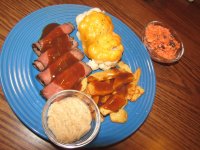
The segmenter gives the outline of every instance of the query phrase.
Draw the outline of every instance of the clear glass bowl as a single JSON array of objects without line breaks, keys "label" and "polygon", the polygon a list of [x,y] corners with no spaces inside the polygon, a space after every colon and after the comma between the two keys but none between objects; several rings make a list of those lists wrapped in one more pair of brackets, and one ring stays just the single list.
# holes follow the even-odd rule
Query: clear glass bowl
[{"label": "clear glass bowl", "polygon": [[[48,100],[47,101],[43,109],[42,116],[42,124],[45,132],[49,139],[55,144],[61,147],[66,148],[77,148],[82,147],[88,144],[95,138],[99,131],[100,127],[100,122],[101,124],[100,117],[100,113],[98,108],[96,104],[93,100],[93,99],[89,97],[85,94],[82,92],[74,90],[65,90],[58,93],[53,96]],[[76,97],[80,99],[87,104],[91,112],[92,117],[91,128],[84,136],[77,141],[68,144],[62,143],[59,142],[49,128],[47,123],[48,117],[48,112],[50,105],[54,103],[56,101],[64,99],[62,98],[66,98],[68,97]]]},{"label": "clear glass bowl", "polygon": [[[184,47],[182,42],[180,38],[177,34],[172,28],[165,24],[161,22],[157,21],[153,21],[149,23],[145,26],[144,32],[143,30],[142,40],[150,55],[152,59],[153,60],[157,62],[162,63],[168,64],[176,62],[181,58],[184,52]],[[146,30],[149,25],[159,25],[165,28],[169,29],[170,32],[173,37],[180,43],[180,47],[177,51],[175,55],[175,58],[171,59],[167,59],[157,55],[154,50],[155,49],[152,49],[149,45],[147,41],[146,34],[145,35]]]}]

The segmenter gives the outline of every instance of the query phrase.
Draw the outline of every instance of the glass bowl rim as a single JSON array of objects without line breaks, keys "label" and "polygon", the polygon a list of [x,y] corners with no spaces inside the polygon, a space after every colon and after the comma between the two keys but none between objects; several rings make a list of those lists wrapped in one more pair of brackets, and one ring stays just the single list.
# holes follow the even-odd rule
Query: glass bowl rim
[{"label": "glass bowl rim", "polygon": [[[83,92],[76,90],[63,90],[59,92],[58,92],[48,99],[43,108],[42,113],[42,125],[45,133],[51,142],[55,143],[54,144],[63,148],[70,148],[70,149],[74,148],[78,148],[83,147],[91,142],[97,135],[100,129],[101,123],[100,116],[100,112],[98,107],[94,101],[93,99]],[[49,136],[49,132],[51,132],[48,128],[47,122],[47,118],[48,110],[53,101],[60,96],[67,92],[78,93],[87,97],[90,101],[94,107],[95,113],[96,121],[94,129],[90,136],[84,141],[83,141],[80,143],[75,143],[63,144],[59,142],[54,138],[50,135]]]}]

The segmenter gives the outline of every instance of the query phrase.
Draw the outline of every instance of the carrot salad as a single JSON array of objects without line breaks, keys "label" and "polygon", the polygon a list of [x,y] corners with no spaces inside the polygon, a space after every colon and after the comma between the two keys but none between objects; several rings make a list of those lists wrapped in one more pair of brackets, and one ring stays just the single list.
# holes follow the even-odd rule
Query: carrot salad
[{"label": "carrot salad", "polygon": [[176,58],[176,55],[177,51],[180,47],[181,46],[179,42],[177,41],[168,28],[162,27],[164,26],[151,24],[147,26],[145,33],[145,41],[144,39],[145,45],[147,45],[149,50],[151,51],[156,55],[165,59],[172,59]]}]

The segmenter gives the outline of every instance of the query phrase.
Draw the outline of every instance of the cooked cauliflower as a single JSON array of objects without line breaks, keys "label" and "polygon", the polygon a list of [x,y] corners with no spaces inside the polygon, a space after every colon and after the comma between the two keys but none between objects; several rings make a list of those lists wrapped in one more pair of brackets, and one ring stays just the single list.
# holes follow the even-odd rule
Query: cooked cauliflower
[{"label": "cooked cauliflower", "polygon": [[107,70],[117,65],[117,61],[113,62],[108,62],[110,61],[106,62],[98,62],[92,59],[91,61],[90,59],[88,63],[87,63],[92,69],[93,70],[102,69],[103,70]]}]

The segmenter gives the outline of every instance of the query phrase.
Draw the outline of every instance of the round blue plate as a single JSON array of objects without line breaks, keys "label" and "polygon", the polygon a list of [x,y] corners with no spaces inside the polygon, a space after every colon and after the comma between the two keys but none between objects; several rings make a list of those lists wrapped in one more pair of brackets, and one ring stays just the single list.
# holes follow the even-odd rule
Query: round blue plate
[{"label": "round blue plate", "polygon": [[[0,67],[0,74],[2,86],[7,100],[11,108],[22,122],[31,130],[38,135],[45,139],[48,139],[44,132],[43,127],[42,129],[41,115],[43,107],[46,101],[41,97],[40,92],[42,88],[41,84],[37,81],[35,77],[39,72],[33,67],[32,63],[37,57],[33,51],[31,45],[39,39],[45,26],[51,23],[57,23],[61,24],[66,22],[70,22],[76,25],[75,18],[79,14],[91,8],[87,6],[66,4],[67,5],[57,5],[44,8],[30,14],[20,21],[12,30],[7,37],[2,49]],[[122,60],[131,66],[133,72],[139,67],[141,68],[142,72],[139,85],[145,89],[145,93],[135,102],[130,102],[125,108],[128,113],[128,120],[125,124],[112,123],[109,117],[106,117],[104,122],[102,123],[100,131],[96,139],[88,146],[94,147],[107,146],[118,142],[124,139],[136,131],[145,120],[151,109],[154,100],[155,92],[155,76],[152,62],[147,51],[140,40],[134,32],[121,21],[109,14],[111,17],[115,28],[115,32],[120,35],[125,49]],[[71,35],[78,41],[76,35],[77,29]],[[81,48],[81,44],[79,41],[79,48]],[[87,61],[86,57],[83,61]]]}]

